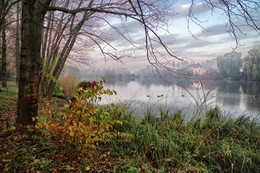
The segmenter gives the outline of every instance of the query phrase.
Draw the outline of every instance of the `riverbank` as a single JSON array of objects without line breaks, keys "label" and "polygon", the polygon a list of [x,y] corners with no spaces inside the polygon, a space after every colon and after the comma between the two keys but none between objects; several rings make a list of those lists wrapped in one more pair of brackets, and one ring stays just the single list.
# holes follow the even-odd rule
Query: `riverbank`
[{"label": "riverbank", "polygon": [[127,172],[131,173],[144,172],[225,172],[260,172],[260,130],[259,117],[253,118],[246,116],[225,116],[217,107],[205,112],[202,117],[198,115],[186,121],[185,110],[167,108],[156,111],[149,109],[141,116],[136,116],[135,112],[129,111],[127,105],[110,104],[106,105],[98,105],[102,95],[113,95],[117,92],[102,88],[102,81],[98,83],[94,81],[90,83],[84,83],[92,87],[77,91],[73,102],[66,105],[67,101],[57,99],[47,100],[40,100],[39,116],[36,127],[27,127],[31,131],[30,135],[20,135],[15,132],[15,117],[17,89],[1,89],[0,95],[1,101],[0,107],[2,122],[0,132],[0,172]]},{"label": "riverbank", "polygon": [[77,143],[65,142],[55,136],[48,135],[46,131],[42,131],[36,135],[26,136],[17,135],[10,127],[11,132],[8,136],[0,137],[0,168],[1,172],[38,172],[129,172],[133,173],[138,172],[259,172],[260,156],[260,126],[255,120],[251,120],[247,117],[243,116],[234,119],[223,117],[217,108],[210,110],[204,119],[193,119],[185,124],[184,116],[180,110],[172,114],[166,110],[161,110],[160,116],[154,115],[150,112],[147,112],[142,119],[137,117],[132,113],[126,113],[122,107],[117,107],[110,115],[115,120],[121,122],[112,126],[110,130],[119,134],[128,134],[130,137],[125,140],[122,140],[126,138],[114,137],[107,141],[101,141],[93,147],[86,148],[77,146]]}]

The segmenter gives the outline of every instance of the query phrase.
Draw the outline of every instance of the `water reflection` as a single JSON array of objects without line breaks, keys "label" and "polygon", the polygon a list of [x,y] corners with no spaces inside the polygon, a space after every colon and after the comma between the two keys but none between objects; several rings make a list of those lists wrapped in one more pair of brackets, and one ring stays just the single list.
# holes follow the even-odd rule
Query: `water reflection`
[{"label": "water reflection", "polygon": [[224,112],[234,114],[232,115],[238,116],[245,113],[255,116],[260,113],[260,82],[256,82],[216,81],[202,81],[194,79],[179,78],[169,81],[158,78],[146,78],[144,79],[140,78],[135,80],[125,80],[107,79],[106,87],[117,91],[117,96],[110,98],[111,97],[106,98],[108,102],[113,101],[131,101],[139,109],[145,109],[149,106],[156,107],[154,106],[163,107],[184,108],[184,110],[190,114],[193,114],[197,104],[201,104],[206,99],[209,106],[219,106]]},{"label": "water reflection", "polygon": [[239,82],[222,82],[217,88],[216,101],[218,104],[225,105],[231,108],[230,109],[230,110],[234,109],[237,105],[238,106],[240,107],[241,97],[241,87]]},{"label": "water reflection", "polygon": [[260,110],[260,99],[258,98],[258,94],[260,90],[260,82],[222,82],[218,87],[216,97],[217,97],[216,102],[221,105],[224,105],[228,108],[225,110],[229,110],[234,113],[239,114],[244,111],[249,114],[259,114]]}]

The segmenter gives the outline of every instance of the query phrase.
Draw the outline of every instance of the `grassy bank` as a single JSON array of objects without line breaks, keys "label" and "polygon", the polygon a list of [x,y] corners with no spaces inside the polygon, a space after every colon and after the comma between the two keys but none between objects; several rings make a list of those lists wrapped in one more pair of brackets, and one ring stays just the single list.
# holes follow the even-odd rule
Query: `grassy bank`
[{"label": "grassy bank", "polygon": [[[0,172],[121,172],[127,172],[131,173],[142,172],[177,172],[181,173],[188,172],[242,172],[260,172],[260,129],[259,120],[250,118],[246,116],[241,116],[237,118],[230,118],[222,115],[218,108],[211,109],[203,119],[192,119],[188,122],[184,121],[185,114],[181,111],[170,112],[166,110],[161,110],[156,116],[153,112],[148,110],[142,118],[137,118],[133,112],[127,112],[125,107],[116,105],[97,106],[91,102],[101,93],[113,94],[109,90],[96,89],[86,94],[93,96],[85,98],[81,95],[77,98],[77,102],[72,104],[63,106],[59,103],[46,101],[41,103],[41,108],[37,128],[31,128],[35,131],[31,136],[23,135],[19,135],[14,132],[4,135],[8,130],[6,125],[2,127],[0,141]],[[15,107],[16,101],[17,91],[13,90],[3,90],[0,92],[1,102],[3,98],[6,105],[2,105],[1,112],[12,112],[12,106]],[[11,119],[8,128],[14,129]],[[93,86],[94,83],[89,83]]]},{"label": "grassy bank", "polygon": [[146,115],[144,119],[139,119],[131,115],[124,116],[124,125],[113,127],[119,131],[123,131],[133,135],[130,141],[125,141],[114,139],[108,143],[102,143],[96,147],[82,150],[70,143],[60,143],[59,140],[49,138],[42,133],[37,135],[27,136],[20,136],[15,133],[5,138],[1,138],[0,155],[0,169],[2,172],[27,171],[33,171],[56,172],[65,171],[69,172],[73,171],[92,172],[260,172],[260,125],[255,121],[243,116],[236,119],[223,118],[217,109],[212,109],[203,121],[194,119],[185,124],[182,116],[179,111],[177,114],[158,117],[151,115]]},{"label": "grassy bank", "polygon": [[2,132],[8,130],[13,130],[10,128],[14,125],[11,123],[13,123],[16,116],[16,106],[18,90],[15,83],[13,82],[8,82],[8,88],[0,88],[0,132]]}]

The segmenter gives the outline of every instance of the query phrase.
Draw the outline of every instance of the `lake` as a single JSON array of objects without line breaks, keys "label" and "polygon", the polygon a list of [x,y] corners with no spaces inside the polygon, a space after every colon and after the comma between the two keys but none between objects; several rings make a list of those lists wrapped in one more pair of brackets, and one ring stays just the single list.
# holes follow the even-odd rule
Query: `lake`
[{"label": "lake", "polygon": [[140,116],[148,108],[156,110],[159,108],[169,108],[173,110],[180,107],[189,116],[195,115],[196,111],[205,110],[200,108],[208,108],[218,106],[225,114],[234,116],[236,117],[245,114],[255,117],[260,114],[260,82],[251,82],[229,81],[202,81],[191,79],[180,78],[176,80],[169,81],[158,78],[140,78],[133,80],[129,80],[107,79],[105,87],[117,92],[117,96],[107,96],[102,99],[106,102],[123,102],[131,105]]}]

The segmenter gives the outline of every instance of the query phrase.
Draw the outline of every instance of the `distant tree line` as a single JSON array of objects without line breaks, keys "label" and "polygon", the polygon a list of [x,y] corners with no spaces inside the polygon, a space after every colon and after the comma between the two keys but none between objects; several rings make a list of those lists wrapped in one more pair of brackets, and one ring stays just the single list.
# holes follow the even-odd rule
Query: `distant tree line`
[{"label": "distant tree line", "polygon": [[260,80],[260,47],[256,48],[254,48],[249,51],[247,56],[244,59],[244,74],[247,80]]},{"label": "distant tree line", "polygon": [[230,52],[226,53],[222,56],[218,56],[217,59],[217,65],[219,73],[222,77],[226,79],[237,80],[260,80],[260,45],[259,47],[251,48],[253,49],[249,50],[246,57],[242,58],[242,54],[235,51]]}]

